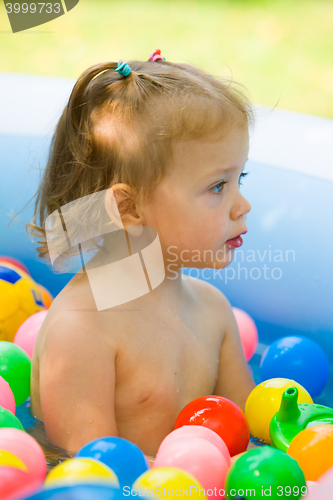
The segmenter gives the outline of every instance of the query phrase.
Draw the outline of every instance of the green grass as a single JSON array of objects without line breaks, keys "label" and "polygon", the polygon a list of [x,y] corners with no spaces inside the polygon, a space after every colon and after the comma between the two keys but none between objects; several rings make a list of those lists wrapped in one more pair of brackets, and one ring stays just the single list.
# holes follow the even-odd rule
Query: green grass
[{"label": "green grass", "polygon": [[170,61],[192,63],[215,75],[232,77],[247,87],[254,102],[262,105],[279,107],[333,118],[333,0],[116,0],[81,0],[77,7],[64,16],[44,25],[12,35],[3,2],[0,3],[1,71],[61,76],[76,78],[88,67],[98,62],[137,59],[147,59],[154,49],[161,48],[163,55]]}]

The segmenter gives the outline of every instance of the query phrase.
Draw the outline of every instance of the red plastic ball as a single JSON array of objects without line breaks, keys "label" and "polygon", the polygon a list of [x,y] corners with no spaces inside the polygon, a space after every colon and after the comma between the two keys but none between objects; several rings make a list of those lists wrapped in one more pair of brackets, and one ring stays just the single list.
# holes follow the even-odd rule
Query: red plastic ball
[{"label": "red plastic ball", "polygon": [[215,431],[223,440],[227,446],[231,456],[244,452],[247,448],[250,437],[250,431],[248,422],[243,411],[235,403],[228,399],[223,397],[212,395],[197,398],[186,405],[179,414],[175,424],[174,430],[185,425],[201,425]]}]

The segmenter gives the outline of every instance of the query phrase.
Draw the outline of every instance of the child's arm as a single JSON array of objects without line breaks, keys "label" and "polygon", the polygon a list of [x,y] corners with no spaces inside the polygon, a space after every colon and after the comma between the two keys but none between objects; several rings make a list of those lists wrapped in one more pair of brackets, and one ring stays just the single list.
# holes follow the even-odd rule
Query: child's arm
[{"label": "child's arm", "polygon": [[46,432],[50,442],[72,453],[77,451],[88,442],[100,437],[118,435],[116,424],[114,407],[115,391],[115,361],[117,352],[112,336],[112,327],[108,338],[104,331],[89,318],[90,312],[65,312],[51,321],[42,340],[42,353],[40,367],[40,393],[41,405]]},{"label": "child's arm", "polygon": [[256,385],[253,378],[244,355],[239,333],[236,321],[232,311],[231,305],[223,294],[221,294],[222,304],[222,312],[226,325],[225,334],[220,352],[218,374],[218,379],[213,393],[227,398],[234,402],[244,411],[247,398]]}]

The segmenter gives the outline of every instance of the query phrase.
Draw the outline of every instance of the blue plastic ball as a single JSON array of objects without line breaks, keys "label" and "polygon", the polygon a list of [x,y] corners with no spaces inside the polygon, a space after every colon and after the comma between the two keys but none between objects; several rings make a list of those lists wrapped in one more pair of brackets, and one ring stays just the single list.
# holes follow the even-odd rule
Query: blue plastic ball
[{"label": "blue plastic ball", "polygon": [[323,349],[314,341],[308,338],[300,336],[292,336],[279,339],[272,343],[265,351],[262,356],[260,363],[260,372],[262,381],[274,378],[284,378],[291,379],[299,383],[308,391],[312,398],[319,396],[327,383],[329,375],[329,363],[326,355]]},{"label": "blue plastic ball", "polygon": [[108,466],[114,471],[118,478],[120,487],[129,486],[131,487],[138,477],[145,472],[150,469],[149,463],[143,452],[133,443],[125,439],[117,437],[104,437],[92,441],[79,450],[75,457],[95,458]]},{"label": "blue plastic ball", "polygon": [[106,486],[83,484],[76,484],[78,485],[43,489],[43,490],[28,497],[24,500],[97,500],[124,500],[125,496],[121,490]]}]

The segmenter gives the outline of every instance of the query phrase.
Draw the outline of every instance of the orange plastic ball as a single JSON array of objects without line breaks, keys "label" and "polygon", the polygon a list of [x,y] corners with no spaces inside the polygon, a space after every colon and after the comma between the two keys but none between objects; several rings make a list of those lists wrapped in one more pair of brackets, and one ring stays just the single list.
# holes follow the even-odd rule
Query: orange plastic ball
[{"label": "orange plastic ball", "polygon": [[306,428],[294,437],[287,451],[288,454],[297,461],[305,476],[307,481],[315,481],[333,465],[333,425],[317,425]]}]

